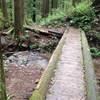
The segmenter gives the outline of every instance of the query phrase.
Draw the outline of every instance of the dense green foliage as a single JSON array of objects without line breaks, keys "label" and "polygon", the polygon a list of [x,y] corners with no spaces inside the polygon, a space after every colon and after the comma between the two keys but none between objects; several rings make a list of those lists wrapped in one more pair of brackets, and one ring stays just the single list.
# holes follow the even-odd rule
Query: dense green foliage
[{"label": "dense green foliage", "polygon": [[87,30],[91,29],[91,24],[94,19],[96,15],[95,16],[95,11],[93,7],[91,7],[92,3],[87,3],[87,1],[86,1],[79,3],[73,10],[73,12],[71,16],[70,15],[71,19],[71,22],[70,20],[71,25],[75,25],[74,26],[82,28],[84,31],[89,31]]},{"label": "dense green foliage", "polygon": [[[47,18],[44,18],[40,20],[40,24],[43,25],[47,25],[51,23],[52,24],[55,20],[59,19],[60,21],[63,17],[64,19],[65,13],[63,10],[57,9],[57,10],[49,14]],[[58,12],[59,10],[59,14]]]},{"label": "dense green foliage", "polygon": [[64,3],[63,7],[61,6],[57,9],[56,10],[52,10],[47,18],[41,20],[40,23],[40,24],[45,25],[49,24],[58,19],[59,20],[61,20],[65,18],[65,16],[69,17],[71,20],[70,19],[70,24],[81,28],[86,31],[87,31],[91,28],[91,24],[95,17],[95,11],[93,7],[90,5],[92,5],[91,1],[89,4],[87,1],[83,1],[77,4],[75,5],[77,6],[73,6],[71,0],[70,2],[66,0],[67,1],[63,1]]},{"label": "dense green foliage", "polygon": [[[54,22],[62,22],[63,19],[67,16],[71,15],[72,12],[74,7],[72,5],[72,1],[67,0],[64,0],[59,2],[60,3],[57,9],[52,9],[47,18],[44,18],[40,19],[39,23],[42,25],[46,25],[54,23]],[[58,24],[59,24],[60,23],[58,23]]]},{"label": "dense green foliage", "polygon": [[100,41],[100,32],[96,32],[96,36]]},{"label": "dense green foliage", "polygon": [[93,47],[94,48],[90,48],[91,53],[93,57],[100,57],[100,51],[98,49]]}]

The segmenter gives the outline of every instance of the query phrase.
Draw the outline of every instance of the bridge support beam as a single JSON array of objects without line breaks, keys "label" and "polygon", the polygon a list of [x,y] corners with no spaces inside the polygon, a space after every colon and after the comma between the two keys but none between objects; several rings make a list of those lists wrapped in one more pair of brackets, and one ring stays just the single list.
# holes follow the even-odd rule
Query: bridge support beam
[{"label": "bridge support beam", "polygon": [[85,100],[98,100],[97,93],[97,86],[96,79],[95,75],[94,68],[92,61],[92,58],[90,52],[89,46],[84,32],[82,31],[81,30],[82,44],[83,57],[83,61],[85,69],[85,74],[86,86],[87,92],[86,90],[87,95],[87,99]]}]

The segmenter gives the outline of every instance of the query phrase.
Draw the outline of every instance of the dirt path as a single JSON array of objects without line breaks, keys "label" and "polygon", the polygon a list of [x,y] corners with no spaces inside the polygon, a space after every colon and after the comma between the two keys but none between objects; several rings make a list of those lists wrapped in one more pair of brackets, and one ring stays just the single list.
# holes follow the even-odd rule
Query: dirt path
[{"label": "dirt path", "polygon": [[46,100],[85,100],[85,89],[84,74],[82,57],[81,46],[81,37],[79,32],[75,29],[73,29],[71,28],[67,34],[67,38],[64,45],[62,49],[62,54],[59,61],[58,60],[57,70],[56,70],[54,78],[53,77],[52,82],[50,86],[49,90],[47,94]]}]

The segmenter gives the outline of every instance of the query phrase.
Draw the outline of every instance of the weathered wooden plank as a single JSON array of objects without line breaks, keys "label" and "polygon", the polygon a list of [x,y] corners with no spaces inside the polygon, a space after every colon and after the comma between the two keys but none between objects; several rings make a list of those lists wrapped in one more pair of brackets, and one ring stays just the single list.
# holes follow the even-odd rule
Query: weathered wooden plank
[{"label": "weathered wooden plank", "polygon": [[92,60],[92,58],[90,52],[89,46],[84,32],[82,31],[81,30],[82,44],[83,57],[83,61],[85,69],[85,76],[86,82],[87,96],[87,100],[98,100],[97,97],[97,90],[96,79],[93,65]]}]

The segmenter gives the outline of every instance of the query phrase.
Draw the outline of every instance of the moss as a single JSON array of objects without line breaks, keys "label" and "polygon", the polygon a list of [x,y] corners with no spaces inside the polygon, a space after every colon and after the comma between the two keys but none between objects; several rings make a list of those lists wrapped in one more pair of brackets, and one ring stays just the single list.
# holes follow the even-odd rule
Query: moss
[{"label": "moss", "polygon": [[41,94],[38,90],[35,90],[30,99],[31,100],[44,100]]}]

